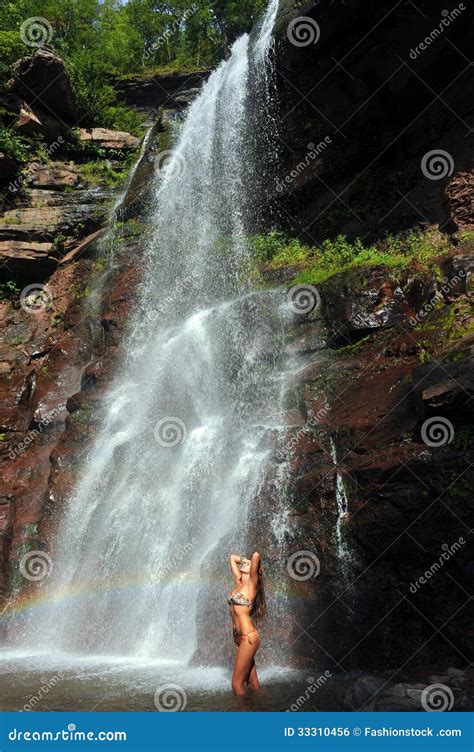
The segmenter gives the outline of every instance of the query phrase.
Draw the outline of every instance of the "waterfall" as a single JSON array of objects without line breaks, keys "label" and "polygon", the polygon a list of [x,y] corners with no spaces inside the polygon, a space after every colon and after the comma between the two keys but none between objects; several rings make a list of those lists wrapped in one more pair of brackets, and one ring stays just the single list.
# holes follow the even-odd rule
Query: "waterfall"
[{"label": "waterfall", "polygon": [[350,553],[346,543],[343,537],[343,525],[349,513],[348,500],[344,479],[338,468],[337,453],[336,446],[334,441],[330,436],[330,446],[331,456],[335,466],[336,480],[335,493],[337,508],[336,535],[337,551],[343,574],[347,573],[345,565],[350,558]]},{"label": "waterfall", "polygon": [[[252,292],[247,281],[249,257],[246,237],[251,228],[253,174],[249,131],[251,90],[267,62],[279,0],[271,0],[255,41],[244,35],[235,42],[230,56],[212,74],[178,126],[171,157],[156,176],[142,281],[118,373],[105,401],[100,430],[82,468],[82,475],[63,515],[51,554],[55,565],[35,614],[32,639],[26,624],[24,641],[55,651],[187,661],[195,654],[202,625],[199,607],[210,583],[222,611],[230,547],[247,545],[249,510],[257,497],[269,455],[269,415],[273,414],[282,389],[276,372],[281,335],[280,296],[275,292]],[[211,627],[213,613],[210,605],[205,616]]]}]

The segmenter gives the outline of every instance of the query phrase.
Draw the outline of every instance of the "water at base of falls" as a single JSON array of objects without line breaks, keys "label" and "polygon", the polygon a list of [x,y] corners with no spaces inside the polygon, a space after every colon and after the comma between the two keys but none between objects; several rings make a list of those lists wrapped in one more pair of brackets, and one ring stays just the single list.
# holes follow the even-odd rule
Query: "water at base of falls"
[{"label": "water at base of falls", "polygon": [[[249,555],[249,509],[257,500],[270,451],[269,426],[281,398],[282,385],[277,368],[285,325],[280,310],[280,292],[252,292],[247,283],[249,256],[246,242],[255,197],[252,192],[252,129],[257,119],[250,111],[251,90],[266,65],[278,0],[271,0],[254,44],[245,35],[235,42],[231,56],[211,76],[179,127],[173,154],[157,178],[141,287],[119,373],[105,401],[100,431],[84,463],[80,480],[63,516],[51,553],[54,568],[36,604],[30,608],[15,630],[23,647],[82,654],[128,656],[138,659],[190,661],[197,648],[200,631],[209,631],[221,617],[229,584],[228,555],[231,550]],[[208,660],[216,660],[216,649],[209,648]],[[264,555],[267,540],[257,542]]]},{"label": "water at base of falls", "polygon": [[[5,711],[11,710],[36,711],[144,711],[155,712],[164,706],[169,710],[192,712],[211,711],[245,711],[326,710],[331,711],[340,710],[350,682],[350,676],[331,676],[330,680],[314,694],[308,691],[308,683],[314,682],[315,678],[307,676],[307,672],[271,667],[262,669],[259,673],[264,690],[241,698],[233,696],[229,683],[229,671],[220,667],[190,667],[171,661],[166,662],[112,657],[104,655],[76,656],[69,654],[39,654],[34,656],[18,653],[12,653],[0,658],[2,681],[0,688],[0,710]],[[301,696],[308,698],[302,705]]]}]

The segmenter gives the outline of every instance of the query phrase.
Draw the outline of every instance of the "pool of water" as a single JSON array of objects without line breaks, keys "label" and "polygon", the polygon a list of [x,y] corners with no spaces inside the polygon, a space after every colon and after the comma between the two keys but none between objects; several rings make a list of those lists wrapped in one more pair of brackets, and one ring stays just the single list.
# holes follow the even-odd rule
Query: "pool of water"
[{"label": "pool of water", "polygon": [[2,679],[0,686],[0,711],[150,711],[178,709],[188,711],[276,711],[295,710],[299,698],[298,710],[343,710],[342,700],[348,685],[348,678],[330,677],[314,690],[316,676],[280,667],[264,668],[259,672],[262,689],[257,693],[250,693],[244,698],[236,698],[230,690],[230,669],[215,667],[191,667],[182,664],[131,660],[127,658],[84,657],[67,654],[30,654],[4,651],[0,656],[0,668]]}]

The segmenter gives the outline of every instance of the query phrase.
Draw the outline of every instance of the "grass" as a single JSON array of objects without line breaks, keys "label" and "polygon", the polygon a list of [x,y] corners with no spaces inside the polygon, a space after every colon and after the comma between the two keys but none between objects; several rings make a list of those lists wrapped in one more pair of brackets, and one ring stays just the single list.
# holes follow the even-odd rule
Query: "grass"
[{"label": "grass", "polygon": [[144,78],[164,76],[175,74],[182,74],[184,75],[193,73],[206,72],[207,68],[191,63],[184,64],[177,62],[173,62],[168,65],[159,66],[154,68],[148,69],[142,72],[138,72],[134,73],[117,75],[116,78],[120,80],[127,81],[140,80]]},{"label": "grass", "polygon": [[123,182],[129,170],[129,164],[125,165],[124,169],[117,169],[112,166],[108,160],[95,160],[77,165],[81,175],[90,186],[100,186],[115,187]]},{"label": "grass", "polygon": [[355,268],[381,266],[400,271],[407,268],[422,269],[437,267],[436,258],[450,250],[451,246],[446,238],[437,231],[413,232],[397,235],[389,235],[381,242],[371,245],[366,245],[358,238],[351,243],[344,235],[339,235],[334,239],[326,240],[319,246],[306,246],[297,239],[291,238],[280,232],[274,231],[266,235],[258,235],[250,238],[250,245],[257,262],[266,270],[276,270],[294,266],[305,267],[295,276],[294,283],[321,284],[336,274]]}]

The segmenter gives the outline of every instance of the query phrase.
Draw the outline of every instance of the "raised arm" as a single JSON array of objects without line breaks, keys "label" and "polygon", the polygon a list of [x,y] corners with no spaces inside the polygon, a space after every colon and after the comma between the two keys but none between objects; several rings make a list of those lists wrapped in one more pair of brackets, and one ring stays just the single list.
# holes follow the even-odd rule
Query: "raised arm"
[{"label": "raised arm", "polygon": [[250,572],[250,579],[256,587],[258,583],[258,577],[261,572],[261,558],[259,552],[254,552],[251,559]]},{"label": "raised arm", "polygon": [[232,574],[237,583],[241,578],[241,573],[238,567],[239,562],[245,558],[240,555],[234,554],[230,554],[230,557],[229,557]]}]

